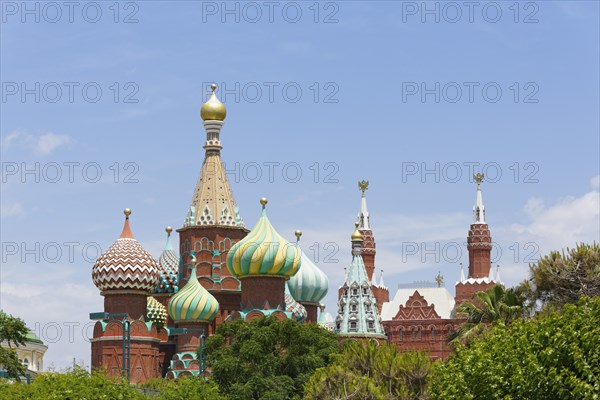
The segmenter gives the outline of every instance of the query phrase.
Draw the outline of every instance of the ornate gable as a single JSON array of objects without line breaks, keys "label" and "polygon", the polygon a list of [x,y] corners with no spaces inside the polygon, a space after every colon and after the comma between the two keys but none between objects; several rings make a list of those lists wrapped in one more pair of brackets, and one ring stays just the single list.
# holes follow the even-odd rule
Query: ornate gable
[{"label": "ornate gable", "polygon": [[442,319],[435,310],[435,305],[433,304],[429,305],[426,299],[416,290],[408,299],[405,305],[400,305],[397,313],[393,320],[421,320]]}]

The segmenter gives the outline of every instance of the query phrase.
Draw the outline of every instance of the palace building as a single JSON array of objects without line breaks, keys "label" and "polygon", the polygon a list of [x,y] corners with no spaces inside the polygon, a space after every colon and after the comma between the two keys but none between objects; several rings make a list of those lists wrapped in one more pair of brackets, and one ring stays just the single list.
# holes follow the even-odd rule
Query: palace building
[{"label": "palace building", "polygon": [[452,352],[446,343],[447,335],[461,323],[454,317],[454,306],[499,281],[498,275],[492,277],[490,263],[491,239],[485,216],[480,187],[483,176],[479,174],[474,219],[468,238],[469,264],[468,278],[462,277],[456,286],[456,300],[444,287],[400,289],[392,299],[383,281],[383,270],[377,283],[375,276],[376,245],[366,201],[367,181],[360,181],[361,203],[354,231],[351,235],[352,255],[344,281],[338,289],[338,306],[333,316],[325,311],[321,302],[328,292],[329,279],[301,249],[301,231],[295,231],[296,240],[288,241],[275,230],[267,215],[267,198],[261,198],[257,224],[250,230],[246,227],[228,181],[221,157],[222,144],[220,136],[227,113],[216,94],[216,85],[212,85],[212,95],[199,111],[206,133],[204,161],[182,227],[176,230],[179,235],[178,253],[172,243],[173,228],[167,227],[165,248],[156,261],[134,237],[130,219],[133,211],[126,209],[122,233],[112,246],[98,258],[92,268],[92,280],[104,298],[104,312],[89,314],[96,321],[91,342],[93,368],[104,368],[110,375],[122,375],[133,383],[140,383],[156,377],[174,378],[207,373],[202,350],[205,337],[211,335],[220,324],[239,319],[247,321],[264,316],[271,316],[280,320],[291,319],[304,323],[318,323],[338,334],[341,340],[371,340],[394,343],[402,350],[425,349],[432,357],[445,358]]}]

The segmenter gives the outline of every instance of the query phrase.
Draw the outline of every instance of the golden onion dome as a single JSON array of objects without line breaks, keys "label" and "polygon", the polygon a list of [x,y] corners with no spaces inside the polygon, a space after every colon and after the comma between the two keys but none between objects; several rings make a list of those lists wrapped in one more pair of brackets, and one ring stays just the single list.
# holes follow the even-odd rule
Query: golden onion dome
[{"label": "golden onion dome", "polygon": [[360,232],[358,228],[359,224],[357,223],[359,222],[355,223],[355,231],[352,233],[351,238],[352,241],[361,241],[363,240],[363,236]]},{"label": "golden onion dome", "polygon": [[211,86],[212,93],[208,101],[203,104],[201,108],[200,113],[202,120],[213,120],[224,121],[226,117],[226,108],[224,104],[220,102],[215,93],[217,86],[214,82]]}]

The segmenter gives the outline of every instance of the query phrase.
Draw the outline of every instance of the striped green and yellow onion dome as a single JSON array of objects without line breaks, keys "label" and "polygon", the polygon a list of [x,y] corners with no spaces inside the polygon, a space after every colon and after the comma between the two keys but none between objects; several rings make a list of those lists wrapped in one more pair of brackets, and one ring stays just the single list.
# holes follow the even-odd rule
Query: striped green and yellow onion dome
[{"label": "striped green and yellow onion dome", "polygon": [[210,322],[216,317],[219,309],[219,305],[217,301],[198,281],[194,266],[188,281],[185,286],[178,291],[171,299],[168,306],[168,310],[169,314],[174,321],[187,321]]},{"label": "striped green and yellow onion dome", "polygon": [[262,213],[256,225],[246,237],[232,247],[228,254],[227,261],[227,266],[232,275],[241,278],[249,276],[280,276],[288,278],[296,274],[300,267],[300,252],[297,244],[288,242],[279,235],[271,224],[267,216],[265,208],[267,202],[267,198],[262,198],[261,203],[263,207]]},{"label": "striped green and yellow onion dome", "polygon": [[317,303],[325,297],[328,291],[328,279],[324,272],[315,265],[304,252],[302,252],[301,259],[301,266],[298,273],[289,280],[287,284],[291,294],[297,301]]},{"label": "striped green and yellow onion dome", "polygon": [[155,323],[162,326],[166,323],[168,317],[166,307],[153,297],[148,295],[147,300],[147,310],[146,314],[148,321]]}]

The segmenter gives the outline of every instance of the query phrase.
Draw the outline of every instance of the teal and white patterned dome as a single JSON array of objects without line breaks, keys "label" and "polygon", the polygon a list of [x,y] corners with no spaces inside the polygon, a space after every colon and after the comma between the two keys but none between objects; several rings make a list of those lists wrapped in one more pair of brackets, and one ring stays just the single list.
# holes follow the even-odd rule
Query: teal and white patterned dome
[{"label": "teal and white patterned dome", "polygon": [[303,251],[301,254],[301,263],[299,271],[295,276],[291,277],[287,284],[291,294],[297,301],[304,302],[318,303],[325,297],[328,291],[328,279],[325,273],[314,264]]},{"label": "teal and white patterned dome", "polygon": [[179,261],[178,257],[174,251],[171,241],[171,235],[172,229],[169,225],[165,230],[167,233],[167,240],[165,246],[165,248],[161,254],[157,262],[159,275],[159,282],[153,291],[154,294],[170,294],[178,292],[178,269]]}]

